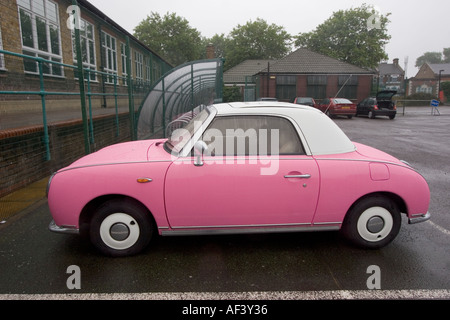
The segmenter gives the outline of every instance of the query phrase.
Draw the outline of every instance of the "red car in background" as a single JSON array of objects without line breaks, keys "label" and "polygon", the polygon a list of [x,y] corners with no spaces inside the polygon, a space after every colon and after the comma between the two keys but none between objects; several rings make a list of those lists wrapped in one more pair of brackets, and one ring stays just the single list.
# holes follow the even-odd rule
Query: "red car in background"
[{"label": "red car in background", "polygon": [[318,105],[318,109],[319,109],[330,117],[339,115],[346,116],[350,119],[356,114],[356,104],[347,99],[343,98],[326,98]]}]

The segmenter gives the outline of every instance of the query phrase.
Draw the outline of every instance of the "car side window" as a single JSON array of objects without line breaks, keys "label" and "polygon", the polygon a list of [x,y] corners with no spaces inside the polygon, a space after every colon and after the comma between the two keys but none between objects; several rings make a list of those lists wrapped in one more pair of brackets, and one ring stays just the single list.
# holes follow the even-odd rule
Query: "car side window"
[{"label": "car side window", "polygon": [[226,116],[215,118],[203,135],[202,139],[208,146],[207,154],[212,156],[237,155],[243,156],[266,155],[304,155],[305,153],[303,146],[295,128],[289,120],[281,117],[271,116]]}]

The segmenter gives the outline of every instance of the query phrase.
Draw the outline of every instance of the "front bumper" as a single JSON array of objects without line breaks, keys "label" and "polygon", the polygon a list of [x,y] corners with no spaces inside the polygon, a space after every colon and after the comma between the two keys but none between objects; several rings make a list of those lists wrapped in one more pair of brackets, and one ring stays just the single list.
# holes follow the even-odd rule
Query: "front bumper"
[{"label": "front bumper", "polygon": [[430,219],[431,216],[429,212],[428,212],[425,214],[417,215],[410,218],[409,219],[409,224],[415,224],[419,223],[424,222]]},{"label": "front bumper", "polygon": [[49,225],[49,230],[56,233],[69,234],[79,234],[79,230],[77,227],[73,226],[57,226],[54,220],[52,220]]}]

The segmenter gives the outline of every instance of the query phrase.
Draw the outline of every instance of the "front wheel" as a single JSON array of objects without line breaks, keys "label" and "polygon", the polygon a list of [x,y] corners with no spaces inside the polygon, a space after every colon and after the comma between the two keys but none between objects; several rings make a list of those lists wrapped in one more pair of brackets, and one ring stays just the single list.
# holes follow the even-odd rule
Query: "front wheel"
[{"label": "front wheel", "polygon": [[119,256],[127,256],[136,254],[143,250],[149,243],[153,233],[153,226],[149,217],[148,212],[135,202],[117,199],[105,203],[96,211],[91,221],[90,232],[90,239],[94,246],[106,255],[118,257]]},{"label": "front wheel", "polygon": [[401,225],[401,218],[400,213],[395,203],[389,199],[381,196],[375,196],[363,199],[359,202],[350,210],[345,219],[342,227],[342,231],[345,237],[358,246],[365,248],[377,249],[385,246],[395,239],[399,232]]}]

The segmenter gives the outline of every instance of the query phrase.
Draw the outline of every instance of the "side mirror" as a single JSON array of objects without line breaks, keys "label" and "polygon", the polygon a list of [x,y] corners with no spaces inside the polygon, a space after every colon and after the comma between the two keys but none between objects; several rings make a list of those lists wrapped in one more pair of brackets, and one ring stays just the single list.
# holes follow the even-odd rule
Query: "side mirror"
[{"label": "side mirror", "polygon": [[203,155],[208,149],[208,148],[207,144],[203,141],[200,140],[196,142],[194,146],[194,157],[195,157],[194,161],[194,165],[197,166],[203,166]]}]

